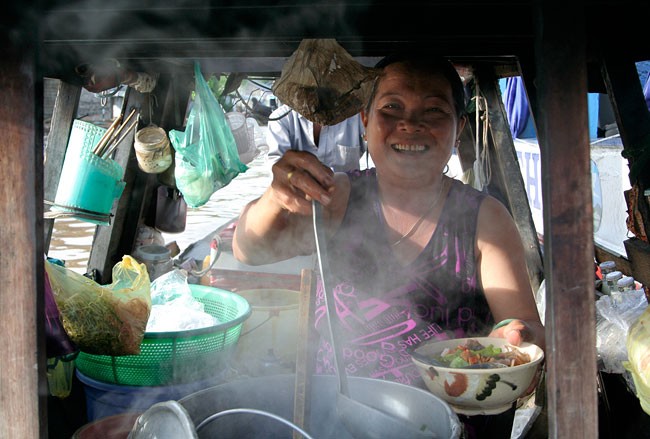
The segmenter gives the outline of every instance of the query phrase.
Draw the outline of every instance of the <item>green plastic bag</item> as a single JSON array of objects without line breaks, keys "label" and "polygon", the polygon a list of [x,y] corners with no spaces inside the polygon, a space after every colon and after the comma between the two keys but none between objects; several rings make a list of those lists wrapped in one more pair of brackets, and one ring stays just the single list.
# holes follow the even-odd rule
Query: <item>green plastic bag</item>
[{"label": "green plastic bag", "polygon": [[215,191],[225,186],[241,172],[245,172],[247,168],[240,160],[235,140],[222,108],[202,75],[199,63],[195,62],[194,66],[195,76],[195,99],[187,121],[185,132],[173,130],[169,132],[170,141],[175,150],[175,176],[176,186],[182,194],[188,206],[195,208],[204,205]]}]

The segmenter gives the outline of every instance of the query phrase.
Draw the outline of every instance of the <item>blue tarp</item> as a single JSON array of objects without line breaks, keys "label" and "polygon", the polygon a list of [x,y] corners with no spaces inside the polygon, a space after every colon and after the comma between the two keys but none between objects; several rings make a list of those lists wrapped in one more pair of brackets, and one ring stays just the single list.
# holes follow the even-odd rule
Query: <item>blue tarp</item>
[{"label": "blue tarp", "polygon": [[645,85],[643,87],[643,95],[645,98],[645,103],[648,108],[649,111],[650,109],[650,73],[648,73],[648,77],[645,81]]},{"label": "blue tarp", "polygon": [[504,98],[504,102],[511,133],[513,138],[521,138],[527,125],[530,116],[528,103],[525,91],[521,77],[509,77],[506,81],[506,85]]}]

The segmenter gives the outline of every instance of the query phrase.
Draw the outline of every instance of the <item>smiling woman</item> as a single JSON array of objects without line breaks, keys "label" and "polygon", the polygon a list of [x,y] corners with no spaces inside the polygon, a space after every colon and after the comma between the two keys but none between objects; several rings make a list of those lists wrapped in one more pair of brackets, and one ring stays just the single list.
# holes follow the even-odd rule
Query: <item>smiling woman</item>
[{"label": "smiling woman", "polygon": [[[403,56],[388,58],[377,65],[382,69],[369,103],[362,115],[374,169],[335,174],[312,154],[289,150],[273,167],[273,182],[260,198],[248,204],[241,215],[233,244],[235,255],[248,264],[266,263],[313,251],[315,237],[310,229],[311,200],[316,200],[324,206],[331,268],[331,286],[339,311],[332,324],[340,326],[343,350],[353,354],[343,360],[346,373],[424,387],[422,378],[407,351],[426,340],[490,334],[516,345],[528,340],[544,346],[544,334],[529,283],[521,241],[512,238],[518,233],[508,212],[497,200],[442,174],[465,124],[462,82],[452,66],[442,59]],[[335,369],[325,323],[317,317],[316,328],[323,335],[318,345],[316,373],[331,374]],[[512,319],[507,325],[492,330],[495,320]],[[323,305],[317,301],[316,316],[323,314]],[[468,425],[490,421],[465,419]]]}]

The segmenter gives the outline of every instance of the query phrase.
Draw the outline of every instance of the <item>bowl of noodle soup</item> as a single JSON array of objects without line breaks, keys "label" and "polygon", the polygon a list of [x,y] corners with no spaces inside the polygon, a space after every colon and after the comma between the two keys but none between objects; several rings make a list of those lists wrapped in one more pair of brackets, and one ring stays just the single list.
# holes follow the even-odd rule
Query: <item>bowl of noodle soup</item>
[{"label": "bowl of noodle soup", "polygon": [[539,346],[525,342],[518,346],[511,345],[504,338],[486,337],[473,337],[440,341],[432,341],[420,345],[411,352],[413,362],[417,367],[429,391],[447,402],[456,413],[467,415],[492,415],[501,413],[510,409],[515,401],[532,393],[538,380],[545,353]]}]

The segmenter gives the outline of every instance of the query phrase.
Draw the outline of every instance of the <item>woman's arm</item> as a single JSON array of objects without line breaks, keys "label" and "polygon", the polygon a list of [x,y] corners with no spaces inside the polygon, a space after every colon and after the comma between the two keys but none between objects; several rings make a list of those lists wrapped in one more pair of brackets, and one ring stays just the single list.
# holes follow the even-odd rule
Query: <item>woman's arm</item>
[{"label": "woman's arm", "polygon": [[342,218],[347,202],[349,190],[349,183],[345,174],[337,176],[313,155],[305,152],[289,151],[272,167],[273,175],[272,183],[262,196],[247,205],[240,216],[233,239],[233,251],[236,258],[245,263],[255,265],[270,263],[313,252],[314,246],[311,200],[316,198],[325,208],[325,214],[328,225],[338,223],[331,218]]},{"label": "woman's arm", "polygon": [[545,330],[540,319],[528,275],[524,250],[518,230],[508,211],[501,203],[492,197],[487,197],[482,204],[479,211],[477,241],[479,260],[479,270],[482,286],[494,318],[497,323],[507,319],[515,319],[509,323],[493,331],[491,335],[505,338],[516,346],[523,341],[533,342],[544,349],[545,339]]}]

